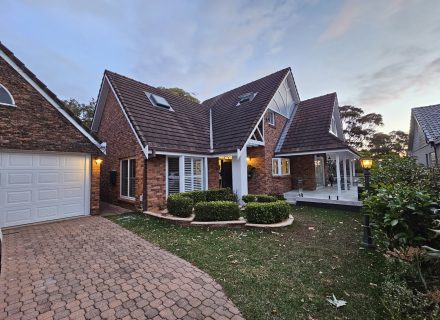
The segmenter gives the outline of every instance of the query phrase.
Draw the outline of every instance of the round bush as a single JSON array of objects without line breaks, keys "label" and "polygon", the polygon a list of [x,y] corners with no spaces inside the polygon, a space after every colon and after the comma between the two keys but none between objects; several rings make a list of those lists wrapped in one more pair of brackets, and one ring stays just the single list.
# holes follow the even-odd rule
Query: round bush
[{"label": "round bush", "polygon": [[210,202],[201,202],[197,204],[194,209],[195,213],[195,221],[223,221],[238,220],[240,216],[240,212],[238,204],[236,202],[228,201],[214,201]]},{"label": "round bush", "polygon": [[191,198],[193,202],[194,205],[200,202],[202,202],[206,201],[206,197],[207,195],[206,191],[193,191],[191,192],[179,193],[180,195]]},{"label": "round bush", "polygon": [[230,188],[223,188],[219,189],[215,189],[207,190],[205,191],[206,195],[206,201],[210,202],[213,201],[237,201],[236,196],[232,191]]},{"label": "round bush", "polygon": [[167,208],[169,213],[176,216],[181,217],[188,217],[192,214],[193,204],[193,200],[189,197],[182,196],[181,194],[173,194],[168,197],[167,202]]},{"label": "round bush", "polygon": [[283,201],[277,201],[275,202],[252,202],[247,204],[245,208],[245,214],[248,222],[258,224],[271,224],[280,222],[286,220],[289,216],[290,210],[290,206],[287,202]]}]

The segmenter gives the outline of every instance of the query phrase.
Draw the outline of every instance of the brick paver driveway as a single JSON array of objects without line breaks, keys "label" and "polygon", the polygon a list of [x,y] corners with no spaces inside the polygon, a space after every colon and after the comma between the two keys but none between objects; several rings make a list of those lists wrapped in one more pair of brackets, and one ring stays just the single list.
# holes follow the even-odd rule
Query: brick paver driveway
[{"label": "brick paver driveway", "polygon": [[104,218],[98,217],[84,218],[12,229],[4,231],[2,270],[0,278],[0,319],[242,319],[239,311],[225,295],[221,287],[212,278],[189,263],[155,246]]}]

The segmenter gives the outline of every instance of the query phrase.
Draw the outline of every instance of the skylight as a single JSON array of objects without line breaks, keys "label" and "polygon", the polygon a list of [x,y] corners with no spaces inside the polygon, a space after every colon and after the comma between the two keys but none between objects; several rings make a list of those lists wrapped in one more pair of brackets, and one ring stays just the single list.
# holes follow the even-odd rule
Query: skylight
[{"label": "skylight", "polygon": [[237,106],[243,103],[250,101],[252,101],[257,94],[259,92],[250,92],[239,96],[239,101],[237,105]]},{"label": "skylight", "polygon": [[161,96],[146,92],[147,97],[149,98],[152,104],[158,107],[164,108],[169,110],[173,110],[172,109],[170,105],[166,99]]}]

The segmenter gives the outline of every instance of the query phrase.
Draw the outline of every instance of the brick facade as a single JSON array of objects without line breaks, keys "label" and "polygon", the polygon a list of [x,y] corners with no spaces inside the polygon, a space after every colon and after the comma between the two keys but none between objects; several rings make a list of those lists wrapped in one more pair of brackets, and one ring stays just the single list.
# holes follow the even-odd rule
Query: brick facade
[{"label": "brick facade", "polygon": [[316,188],[315,166],[314,163],[314,155],[304,155],[300,156],[291,157],[291,170],[292,184],[294,189],[298,189],[298,180],[303,180],[303,190],[315,190]]},{"label": "brick facade", "polygon": [[166,202],[166,156],[157,156],[147,160],[147,206],[148,210],[155,210],[160,209],[164,207]]},{"label": "brick facade", "polygon": [[0,149],[31,151],[41,151],[87,153],[92,155],[91,182],[91,214],[95,214],[99,212],[99,196],[100,188],[99,184],[100,174],[100,169],[94,160],[94,156],[103,156],[98,148],[94,145],[32,86],[4,60],[0,57],[0,83],[9,90],[15,102],[16,107],[0,106]]},{"label": "brick facade", "polygon": [[208,189],[214,189],[219,188],[220,179],[219,172],[220,172],[219,159],[217,158],[208,158]]},{"label": "brick facade", "polygon": [[264,130],[265,146],[248,148],[249,165],[255,167],[254,175],[248,180],[248,192],[252,194],[284,193],[292,189],[292,183],[291,176],[283,176],[277,177],[272,175],[272,159],[274,156],[275,149],[282,131],[287,121],[286,118],[276,113],[275,116],[275,126],[270,125],[266,120],[264,123]]}]

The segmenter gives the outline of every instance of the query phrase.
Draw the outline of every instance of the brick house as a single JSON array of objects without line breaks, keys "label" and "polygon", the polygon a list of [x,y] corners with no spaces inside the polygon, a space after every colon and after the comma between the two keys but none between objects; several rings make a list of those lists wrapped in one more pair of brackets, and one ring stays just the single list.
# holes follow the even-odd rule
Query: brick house
[{"label": "brick house", "polygon": [[107,143],[107,155],[102,167],[101,192],[103,200],[128,204],[150,210],[163,207],[169,194],[179,192],[225,187],[230,187],[240,196],[250,193],[284,193],[298,187],[312,190],[327,186],[330,167],[329,163],[333,163],[338,190],[347,189],[347,182],[354,173],[354,159],[358,156],[344,141],[336,93],[307,100],[300,100],[291,69],[287,68],[224,93],[198,104],[165,91],[109,71],[105,71],[100,89],[92,127],[99,139]]},{"label": "brick house", "polygon": [[0,41],[0,227],[5,227],[97,213],[99,209],[100,167],[95,158],[104,156],[105,148],[64,106],[62,102],[9,50]]}]

